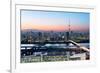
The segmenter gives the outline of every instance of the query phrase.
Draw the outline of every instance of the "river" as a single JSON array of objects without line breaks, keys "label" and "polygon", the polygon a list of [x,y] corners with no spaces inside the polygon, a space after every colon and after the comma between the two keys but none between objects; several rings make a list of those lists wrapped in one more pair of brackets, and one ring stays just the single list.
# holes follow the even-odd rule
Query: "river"
[{"label": "river", "polygon": [[[41,46],[48,47],[59,47],[59,48],[63,47],[68,48],[73,48],[77,47],[72,44],[67,45],[65,44],[46,44]],[[21,49],[25,49],[22,47],[29,47],[27,48],[31,49],[31,47],[35,46],[39,46],[35,44],[21,44]],[[85,47],[88,48],[90,47],[90,44],[88,43],[77,43],[80,44],[80,45]]]}]

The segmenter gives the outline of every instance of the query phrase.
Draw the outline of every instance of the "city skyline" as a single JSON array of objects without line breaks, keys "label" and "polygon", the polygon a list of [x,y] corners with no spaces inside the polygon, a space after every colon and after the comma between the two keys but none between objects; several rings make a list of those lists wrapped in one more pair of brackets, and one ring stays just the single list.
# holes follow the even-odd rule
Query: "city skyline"
[{"label": "city skyline", "polygon": [[73,12],[61,12],[57,11],[59,12],[43,11],[34,11],[22,10],[21,13],[21,30],[25,30],[29,29],[34,30],[49,31],[65,31],[69,29],[69,26],[68,26],[70,23],[70,29],[73,31],[89,31],[89,13]]}]

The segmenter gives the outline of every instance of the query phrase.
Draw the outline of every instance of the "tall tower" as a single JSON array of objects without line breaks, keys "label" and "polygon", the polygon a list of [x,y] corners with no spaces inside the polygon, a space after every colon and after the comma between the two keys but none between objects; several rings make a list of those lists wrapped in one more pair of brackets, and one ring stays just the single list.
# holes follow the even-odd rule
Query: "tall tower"
[{"label": "tall tower", "polygon": [[70,18],[68,18],[68,27],[67,36],[67,40],[70,40]]},{"label": "tall tower", "polygon": [[69,35],[68,37],[68,40],[70,40],[70,30],[71,32],[70,25],[70,16],[69,18],[69,22],[68,29],[69,27],[68,31]]},{"label": "tall tower", "polygon": [[69,26],[68,24],[69,28],[69,34],[70,32],[70,17],[69,20]]}]

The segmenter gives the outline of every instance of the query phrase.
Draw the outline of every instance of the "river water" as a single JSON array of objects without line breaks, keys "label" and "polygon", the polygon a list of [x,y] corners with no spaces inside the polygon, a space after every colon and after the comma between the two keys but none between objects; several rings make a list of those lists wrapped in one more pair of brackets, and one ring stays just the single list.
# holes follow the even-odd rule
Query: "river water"
[{"label": "river water", "polygon": [[[68,48],[73,48],[77,47],[72,44],[67,45],[65,44],[46,44],[42,46],[47,47],[56,47],[60,48],[62,47],[65,48],[63,47]],[[21,44],[21,49],[25,49],[22,47],[26,47],[30,48],[34,46],[38,46],[39,45],[31,44]],[[90,44],[88,43],[77,43],[80,44],[80,45],[85,47],[88,48],[90,47]]]}]

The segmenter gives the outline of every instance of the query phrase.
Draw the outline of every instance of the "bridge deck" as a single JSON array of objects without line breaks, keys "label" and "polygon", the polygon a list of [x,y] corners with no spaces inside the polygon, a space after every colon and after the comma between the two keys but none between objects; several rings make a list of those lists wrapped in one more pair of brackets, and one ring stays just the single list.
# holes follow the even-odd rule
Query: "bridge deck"
[{"label": "bridge deck", "polygon": [[68,41],[70,42],[81,49],[85,51],[89,52],[91,51],[87,48],[83,46],[82,46],[79,44],[71,40]]}]

